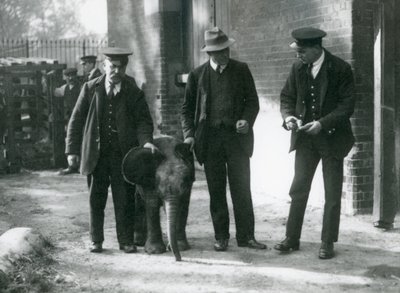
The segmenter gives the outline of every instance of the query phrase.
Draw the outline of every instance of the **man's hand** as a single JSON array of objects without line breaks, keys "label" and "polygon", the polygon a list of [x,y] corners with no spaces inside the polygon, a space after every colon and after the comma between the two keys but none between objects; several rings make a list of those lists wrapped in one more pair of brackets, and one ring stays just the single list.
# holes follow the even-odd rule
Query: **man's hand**
[{"label": "man's hand", "polygon": [[157,147],[153,144],[149,142],[145,143],[145,145],[144,143],[143,148],[147,148],[151,150],[152,154],[153,154],[157,151],[159,151]]},{"label": "man's hand", "polygon": [[308,134],[311,135],[316,135],[321,131],[322,127],[321,123],[318,121],[313,121],[311,122],[310,122],[301,127],[298,128],[298,131],[303,131]]},{"label": "man's hand", "polygon": [[249,130],[249,123],[245,120],[238,120],[236,123],[236,129],[237,133],[243,134],[247,134]]},{"label": "man's hand", "polygon": [[67,157],[68,165],[73,168],[75,168],[79,167],[80,157],[77,155],[68,155]]},{"label": "man's hand", "polygon": [[189,144],[190,146],[190,151],[193,151],[194,149],[195,139],[193,137],[189,137],[185,139],[184,142],[185,144]]},{"label": "man's hand", "polygon": [[290,116],[285,119],[286,127],[289,130],[298,130],[301,126],[302,128],[302,120],[299,119],[293,116]]}]

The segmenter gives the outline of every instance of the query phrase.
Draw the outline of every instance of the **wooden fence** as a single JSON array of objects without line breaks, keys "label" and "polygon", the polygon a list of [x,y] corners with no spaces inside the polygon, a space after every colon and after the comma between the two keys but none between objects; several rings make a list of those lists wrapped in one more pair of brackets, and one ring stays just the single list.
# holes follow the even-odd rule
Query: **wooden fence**
[{"label": "wooden fence", "polygon": [[98,55],[101,48],[108,46],[107,38],[103,39],[72,39],[50,40],[39,40],[17,39],[0,39],[0,58],[11,57],[39,57],[57,60],[59,64],[67,64],[67,67],[77,67],[82,56],[87,55]]}]

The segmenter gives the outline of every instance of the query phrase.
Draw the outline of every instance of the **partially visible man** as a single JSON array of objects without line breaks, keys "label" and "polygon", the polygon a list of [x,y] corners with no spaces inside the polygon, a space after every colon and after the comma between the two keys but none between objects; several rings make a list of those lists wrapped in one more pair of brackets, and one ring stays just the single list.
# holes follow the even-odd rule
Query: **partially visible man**
[{"label": "partially visible man", "polygon": [[[63,103],[65,127],[66,128],[74,107],[79,95],[81,86],[77,74],[77,68],[68,68],[63,71],[64,78],[67,83],[55,90],[55,95],[60,97],[63,99]],[[66,175],[75,173],[79,173],[79,166],[69,166],[65,169],[59,171],[58,175]]]},{"label": "partially visible man", "polygon": [[229,215],[226,194],[226,186],[228,177],[233,205],[236,228],[236,238],[238,246],[259,249],[266,249],[265,245],[255,240],[253,207],[250,186],[250,160],[253,150],[253,132],[252,128],[259,110],[259,101],[253,78],[247,64],[231,59],[229,47],[235,40],[228,38],[220,28],[216,27],[205,32],[205,45],[201,50],[209,55],[210,60],[192,71],[189,75],[182,108],[182,125],[185,142],[191,145],[200,164],[204,163],[205,173],[210,195],[210,208],[216,240],[213,248],[217,251],[223,251],[227,249],[230,236],[229,231]]},{"label": "partially visible man", "polygon": [[128,253],[136,252],[137,248],[133,243],[134,208],[133,193],[129,188],[122,175],[121,170],[122,159],[132,147],[141,146],[155,150],[155,146],[152,144],[153,122],[143,92],[137,86],[134,79],[125,77],[125,73],[128,62],[128,56],[132,54],[130,50],[115,47],[102,49],[105,57],[103,66],[105,74],[84,84],[69,123],[66,142],[66,149],[69,165],[74,166],[80,165],[80,172],[88,177],[90,200],[90,231],[92,243],[90,252],[103,252],[102,244],[104,240],[104,211],[107,201],[108,189],[110,184],[114,205],[117,235],[120,249]]},{"label": "partially visible man", "polygon": [[283,127],[291,132],[291,142],[290,151],[296,150],[295,159],[295,175],[289,193],[292,200],[286,227],[286,238],[273,247],[277,250],[282,251],[299,250],[300,239],[304,215],[314,174],[318,164],[321,158],[325,191],[325,200],[321,238],[322,242],[319,252],[319,259],[331,259],[334,255],[334,242],[337,242],[339,229],[343,174],[343,160],[354,144],[354,139],[349,118],[354,110],[354,99],[353,95],[354,83],[351,66],[322,47],[322,38],[327,35],[324,31],[314,28],[302,28],[293,31],[292,36],[296,41],[291,44],[300,60],[293,64],[288,78],[281,92],[280,110],[284,120]]},{"label": "partially visible man", "polygon": [[81,57],[81,61],[80,64],[82,65],[83,69],[84,77],[83,81],[86,82],[102,75],[101,71],[96,67],[96,64],[97,56],[93,55],[89,55]]}]

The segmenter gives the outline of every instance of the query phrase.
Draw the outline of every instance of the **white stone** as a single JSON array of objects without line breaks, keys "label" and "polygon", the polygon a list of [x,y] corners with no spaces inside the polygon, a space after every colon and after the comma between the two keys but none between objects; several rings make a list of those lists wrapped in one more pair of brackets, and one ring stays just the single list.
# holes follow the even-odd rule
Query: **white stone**
[{"label": "white stone", "polygon": [[7,231],[0,236],[0,269],[4,272],[8,271],[12,266],[12,261],[16,260],[21,256],[30,254],[44,247],[45,242],[43,236],[39,233],[31,228],[23,227],[19,227],[17,228],[13,228]]}]

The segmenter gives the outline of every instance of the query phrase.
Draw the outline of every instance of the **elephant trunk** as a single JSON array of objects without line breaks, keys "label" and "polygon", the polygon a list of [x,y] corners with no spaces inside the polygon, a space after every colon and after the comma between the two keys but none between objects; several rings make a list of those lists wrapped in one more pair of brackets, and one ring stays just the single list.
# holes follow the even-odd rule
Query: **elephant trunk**
[{"label": "elephant trunk", "polygon": [[177,199],[166,199],[165,202],[165,208],[167,220],[167,230],[168,238],[172,252],[174,253],[176,261],[181,261],[181,257],[178,246],[177,239],[177,219],[178,213],[179,203]]}]

